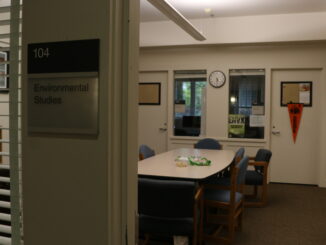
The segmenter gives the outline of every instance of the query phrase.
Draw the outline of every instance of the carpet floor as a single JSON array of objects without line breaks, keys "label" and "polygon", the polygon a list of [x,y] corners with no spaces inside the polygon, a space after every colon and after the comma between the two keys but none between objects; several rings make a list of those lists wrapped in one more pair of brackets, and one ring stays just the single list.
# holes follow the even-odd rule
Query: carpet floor
[{"label": "carpet floor", "polygon": [[[243,227],[242,231],[237,231],[234,245],[326,245],[326,188],[320,188],[312,186],[299,185],[279,184],[274,183],[269,185],[269,202],[267,207],[261,208],[246,208],[243,217]],[[152,245],[167,245],[167,243],[155,242],[151,242]],[[205,245],[214,245],[216,244],[206,242]]]},{"label": "carpet floor", "polygon": [[312,186],[279,184],[269,184],[269,203],[267,207],[261,208],[245,208],[243,230],[236,234],[236,240],[234,244],[239,245],[256,245],[260,244],[265,245],[326,245],[326,188],[320,188]]}]

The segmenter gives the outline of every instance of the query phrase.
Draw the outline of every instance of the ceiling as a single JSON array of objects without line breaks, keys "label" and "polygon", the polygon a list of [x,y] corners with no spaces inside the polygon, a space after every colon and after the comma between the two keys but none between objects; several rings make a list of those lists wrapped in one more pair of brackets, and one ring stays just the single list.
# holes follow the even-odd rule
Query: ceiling
[{"label": "ceiling", "polygon": [[[217,17],[229,17],[240,16],[263,15],[297,13],[318,12],[326,12],[326,0],[166,0],[172,5],[188,19],[193,19]],[[169,20],[146,0],[140,0],[141,6],[141,22]]]}]

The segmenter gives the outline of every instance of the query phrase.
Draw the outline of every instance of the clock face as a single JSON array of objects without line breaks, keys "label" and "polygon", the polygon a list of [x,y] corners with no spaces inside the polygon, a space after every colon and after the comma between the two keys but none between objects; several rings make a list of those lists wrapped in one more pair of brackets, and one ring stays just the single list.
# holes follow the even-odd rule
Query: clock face
[{"label": "clock face", "polygon": [[211,85],[212,86],[216,88],[222,87],[225,84],[226,80],[225,74],[221,71],[214,71],[210,74],[209,78],[209,82]]}]

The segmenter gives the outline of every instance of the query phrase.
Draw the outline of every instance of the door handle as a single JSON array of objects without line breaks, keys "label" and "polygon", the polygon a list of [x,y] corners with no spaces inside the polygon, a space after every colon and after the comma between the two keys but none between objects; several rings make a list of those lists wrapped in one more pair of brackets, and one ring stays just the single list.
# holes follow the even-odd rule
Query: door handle
[{"label": "door handle", "polygon": [[272,130],[272,134],[275,135],[280,135],[280,131],[278,130]]},{"label": "door handle", "polygon": [[167,131],[167,128],[159,128],[160,131]]}]

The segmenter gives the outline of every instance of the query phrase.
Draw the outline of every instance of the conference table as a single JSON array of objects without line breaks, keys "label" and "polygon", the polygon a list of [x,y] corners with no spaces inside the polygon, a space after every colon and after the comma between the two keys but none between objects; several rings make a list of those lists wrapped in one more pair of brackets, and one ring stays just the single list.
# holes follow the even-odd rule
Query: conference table
[{"label": "conference table", "polygon": [[[222,171],[228,167],[231,163],[235,155],[234,151],[230,150],[211,150],[205,149],[183,148],[179,148],[166,152],[158,154],[152,157],[147,158],[138,162],[138,175],[141,177],[158,177],[178,179],[202,180],[210,176]],[[179,157],[186,158],[191,156],[197,156],[204,157],[211,161],[211,164],[208,166],[202,166],[192,165],[188,164],[184,166],[178,166],[176,159]]]}]

